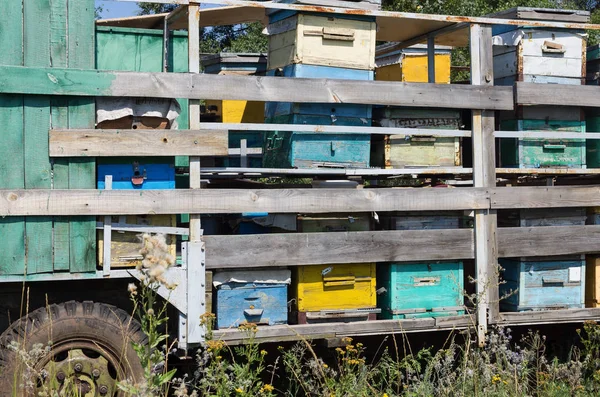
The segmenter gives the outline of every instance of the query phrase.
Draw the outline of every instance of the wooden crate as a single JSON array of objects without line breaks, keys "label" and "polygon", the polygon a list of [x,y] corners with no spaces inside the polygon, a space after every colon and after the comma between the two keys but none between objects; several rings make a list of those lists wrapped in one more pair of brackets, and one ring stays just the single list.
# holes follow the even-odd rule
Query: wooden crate
[{"label": "wooden crate", "polygon": [[387,265],[379,264],[377,272],[378,306],[381,310],[381,319],[400,319],[447,316],[464,314],[464,286],[463,263],[459,261],[453,262],[395,263]]},{"label": "wooden crate", "polygon": [[221,329],[238,326],[245,323],[252,323],[260,325],[269,325],[286,324],[288,315],[287,295],[290,276],[290,270],[269,269],[271,270],[257,270],[222,272],[213,272],[214,293],[215,297],[213,302],[216,316],[216,328]]},{"label": "wooden crate", "polygon": [[269,24],[268,28],[269,36],[269,45],[268,68],[270,70],[292,64],[306,64],[370,70],[374,70],[376,23],[369,17],[363,17],[343,18],[300,13]]},{"label": "wooden crate", "polygon": [[502,33],[496,33],[502,26],[496,28],[494,39],[494,71],[495,85],[513,85],[515,81],[521,81],[538,83],[569,84],[579,85],[584,83],[585,77],[586,38],[583,31],[518,28]]},{"label": "wooden crate", "polygon": [[[296,300],[294,317],[300,323],[324,321],[358,319],[375,319],[373,310],[376,306],[376,267],[373,262],[363,264],[343,264],[298,266],[293,271],[293,295]],[[350,214],[346,215],[338,214],[317,214],[298,217],[298,231],[303,232],[345,232],[370,230],[370,216],[366,214]]]},{"label": "wooden crate", "polygon": [[[520,311],[581,308],[585,307],[585,280],[586,263],[583,255],[575,257],[569,257],[502,259],[498,260],[502,268],[501,277],[504,283],[500,284],[500,296],[511,295],[500,301],[500,308],[505,311]],[[510,294],[511,290],[518,292]]]},{"label": "wooden crate", "polygon": [[309,322],[313,319],[318,320],[337,319],[362,317],[367,319],[371,309],[376,309],[376,266],[374,262],[364,264],[344,264],[299,266],[295,269],[293,287],[299,323]]},{"label": "wooden crate", "polygon": [[[375,74],[375,80],[380,81],[390,81],[417,82],[428,83],[427,45],[416,45],[403,49],[394,51],[386,52],[386,48],[394,44],[385,44],[376,47]],[[435,51],[435,82],[438,84],[450,84],[451,56],[451,47],[438,47],[437,46]]]},{"label": "wooden crate", "polygon": [[[420,133],[416,135],[386,135],[382,137],[374,136],[372,140],[371,161],[372,166],[388,168],[423,167],[453,167],[462,165],[462,140],[458,137],[436,137]],[[374,112],[373,123],[385,127],[413,128],[426,129],[458,129],[462,126],[460,111],[445,109],[435,109],[427,110],[407,108],[389,108],[376,108]]]},{"label": "wooden crate", "polygon": [[[586,168],[587,164],[586,151],[586,141],[582,139],[565,139],[505,138],[500,140],[499,149],[500,166],[505,167],[534,168],[553,167]],[[499,112],[499,125],[501,130],[512,131],[538,131],[573,132],[582,133],[586,132],[586,122],[580,108],[565,108],[540,106],[532,108],[522,107],[515,112]]]},{"label": "wooden crate", "polygon": [[[231,100],[206,100],[201,112],[201,120],[212,122],[235,123],[263,123],[265,116],[265,103],[261,101]],[[252,53],[221,53],[202,57],[201,64],[206,74],[230,75],[265,75],[267,62],[266,54]],[[240,140],[245,139],[247,143],[247,148],[263,148],[263,134],[259,133],[236,131],[232,131],[229,135],[229,148],[241,148]],[[216,159],[215,166],[237,167],[241,165],[239,155]],[[248,167],[262,167],[262,158],[258,155],[254,155],[248,159]]]},{"label": "wooden crate", "polygon": [[[118,268],[135,267],[141,264],[142,258],[139,252],[142,248],[141,233],[133,232],[126,232],[113,230],[111,234],[111,268]],[[136,216],[126,216],[123,223],[130,225],[151,226],[176,227],[176,215],[138,215]],[[98,230],[98,260],[101,268],[104,264],[104,235],[102,230]],[[168,253],[176,258],[176,238],[173,234],[167,236]],[[112,216],[112,220],[113,224],[118,224],[120,220],[119,217]]]}]

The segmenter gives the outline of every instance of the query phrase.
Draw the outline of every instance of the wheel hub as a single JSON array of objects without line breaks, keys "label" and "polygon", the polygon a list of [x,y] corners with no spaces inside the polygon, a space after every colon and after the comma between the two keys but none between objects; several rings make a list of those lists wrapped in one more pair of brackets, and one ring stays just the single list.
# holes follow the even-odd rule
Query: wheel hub
[{"label": "wheel hub", "polygon": [[72,394],[79,397],[111,397],[117,394],[117,372],[118,364],[115,359],[110,353],[96,345],[92,349],[88,343],[80,343],[72,342],[54,349],[51,355],[42,366],[43,377],[38,383],[38,391],[53,391],[66,392],[66,396]]}]

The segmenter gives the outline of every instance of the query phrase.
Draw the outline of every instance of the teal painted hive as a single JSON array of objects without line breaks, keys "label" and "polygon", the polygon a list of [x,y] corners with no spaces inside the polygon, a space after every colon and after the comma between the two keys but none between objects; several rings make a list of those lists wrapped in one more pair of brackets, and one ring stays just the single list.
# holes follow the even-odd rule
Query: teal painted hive
[{"label": "teal painted hive", "polygon": [[[586,79],[586,85],[600,85],[600,45],[596,45],[587,48]],[[586,148],[587,164],[589,168],[600,168],[600,140],[588,140]],[[586,131],[596,133],[600,132],[600,109],[596,108],[588,108],[585,110],[586,122]]]},{"label": "teal painted hive", "polygon": [[377,272],[378,290],[378,306],[381,310],[381,319],[402,319],[459,315],[464,314],[464,300],[463,295],[464,285],[463,264],[460,260],[451,262],[403,263],[395,263],[387,265],[379,265]]},{"label": "teal painted hive", "polygon": [[[554,138],[550,139],[520,138],[505,138],[500,140],[500,167],[533,168],[557,167],[568,168],[586,168],[586,143],[584,139],[566,139]],[[501,114],[500,129],[507,131],[548,131],[586,133],[586,123],[579,108],[568,108],[558,109],[550,107],[544,107],[536,109],[520,109],[521,117],[513,118],[514,114],[505,119]]]},{"label": "teal painted hive", "polygon": [[500,259],[500,264],[504,270],[501,273],[501,277],[504,282],[500,284],[500,296],[509,296],[499,302],[502,311],[521,311],[580,308],[585,307],[585,275],[586,263],[583,256],[579,257]]},{"label": "teal painted hive", "polygon": [[[272,131],[266,133],[263,151],[263,166],[277,168],[306,168],[329,167],[363,168],[369,166],[371,140],[369,134],[322,134],[311,132],[287,131]],[[343,126],[371,126],[371,106],[350,104],[304,104],[268,102],[266,106],[266,122],[277,124],[334,125]],[[335,67],[295,64],[276,70],[270,70],[267,75],[303,78],[333,78],[353,80],[373,80],[374,74],[369,70],[348,69]]]}]

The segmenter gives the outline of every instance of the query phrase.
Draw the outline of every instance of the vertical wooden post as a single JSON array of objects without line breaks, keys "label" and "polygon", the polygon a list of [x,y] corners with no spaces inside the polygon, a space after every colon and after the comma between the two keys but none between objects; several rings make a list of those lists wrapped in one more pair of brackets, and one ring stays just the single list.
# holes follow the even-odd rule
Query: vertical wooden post
[{"label": "vertical wooden post", "polygon": [[[199,73],[200,62],[199,57],[200,32],[199,19],[199,4],[190,4],[188,7],[189,19],[188,32],[188,41],[189,73]],[[191,189],[196,189],[200,188],[200,157],[190,157],[189,174],[190,182],[189,184]],[[190,99],[189,104],[189,129],[200,129],[200,101]],[[191,242],[200,241],[201,237],[201,232],[200,215],[196,214],[190,214],[190,233],[189,237]]]},{"label": "vertical wooden post", "polygon": [[[496,238],[497,218],[496,211],[486,210],[475,210],[475,256],[478,303],[477,308],[477,322],[479,343],[484,344],[488,321],[487,312],[492,323],[498,318],[499,306],[499,298],[497,262],[497,243]],[[494,112],[486,110],[472,110],[472,117],[473,175],[474,187],[494,187],[496,182],[495,165]],[[470,27],[471,79],[472,85],[493,85],[493,60],[491,27],[473,24]]]},{"label": "vertical wooden post", "polygon": [[[206,312],[205,291],[206,286],[205,249],[202,239],[201,219],[199,214],[190,214],[190,226],[189,243],[187,243],[187,312],[180,317],[185,317],[184,325],[187,326],[186,333],[187,338],[186,343],[191,344],[201,343],[204,339],[204,329],[201,323],[201,316]],[[200,40],[200,9],[198,4],[189,4],[188,9],[188,39],[189,73],[200,73],[200,54],[199,50]],[[201,188],[200,175],[200,157],[190,157],[189,174],[191,190]],[[200,129],[200,100],[189,100],[189,129]]]},{"label": "vertical wooden post", "polygon": [[[111,268],[111,260],[112,252],[111,254],[112,236],[112,216],[104,216],[103,234],[103,238],[104,242],[103,249],[103,276],[110,276]],[[112,175],[105,175],[105,190],[112,190],[113,179]]]},{"label": "vertical wooden post", "polygon": [[436,83],[435,76],[435,36],[429,36],[427,40],[427,54],[428,76],[428,83]]}]

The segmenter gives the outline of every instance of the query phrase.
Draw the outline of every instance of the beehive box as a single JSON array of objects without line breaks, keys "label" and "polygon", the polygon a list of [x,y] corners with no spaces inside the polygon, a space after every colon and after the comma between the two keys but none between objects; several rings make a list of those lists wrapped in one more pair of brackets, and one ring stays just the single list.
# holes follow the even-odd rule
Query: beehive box
[{"label": "beehive box", "polygon": [[373,17],[349,16],[337,17],[299,13],[279,20],[284,14],[275,14],[270,17],[270,24],[268,25],[269,43],[268,70],[270,70],[292,64],[306,64],[370,70],[374,70],[376,24]]},{"label": "beehive box", "polygon": [[[372,165],[387,168],[423,167],[447,166],[446,167],[462,166],[461,137],[436,137],[420,132],[415,135],[386,135],[381,139],[373,136],[372,147]],[[374,112],[374,124],[386,127],[430,129],[459,129],[462,125],[460,111],[445,109],[424,110],[420,109],[384,107],[386,108],[376,108]]]},{"label": "beehive box", "polygon": [[141,189],[145,190],[152,189],[175,189],[175,170],[173,162],[168,162],[168,158],[164,158],[160,160],[144,158],[131,159],[129,158],[103,158],[98,160],[97,175],[97,189],[105,189],[105,176],[112,175],[112,189],[117,190]]},{"label": "beehive box", "polygon": [[[111,268],[135,267],[141,264],[142,257],[140,253],[142,246],[141,233],[113,230],[111,234]],[[176,215],[138,215],[136,216],[116,217],[112,216],[112,224],[118,228],[119,224],[123,223],[127,225],[176,227]],[[98,230],[98,257],[100,267],[104,266],[104,234],[102,230]],[[176,238],[173,234],[167,236],[168,253],[176,258]]]},{"label": "beehive box", "polygon": [[[376,304],[376,266],[373,262],[363,264],[341,264],[298,266],[293,271],[293,294],[296,300],[296,304],[294,316],[299,323],[304,323],[316,321],[327,321],[349,319],[374,319]],[[298,231],[303,232],[340,232],[365,231],[370,229],[370,217],[366,214],[354,214],[346,215],[336,214],[303,216],[298,218]]]},{"label": "beehive box", "polygon": [[510,210],[502,210],[498,212],[498,225],[501,227],[532,227],[555,226],[578,226],[585,225],[587,217],[585,209],[577,208],[557,208],[553,209],[532,209]]},{"label": "beehive box", "polygon": [[[263,166],[268,167],[284,168],[295,167],[303,168],[324,167],[365,167],[369,166],[370,148],[370,136],[366,134],[322,134],[311,132],[285,131],[272,131],[266,133],[263,151]],[[267,123],[286,124],[334,125],[347,126],[371,126],[371,105],[335,104],[306,104],[271,102],[266,104],[266,119]],[[284,67],[277,70],[270,70],[267,75],[306,78],[342,78],[350,80],[373,80],[373,71],[356,70],[333,67],[305,65],[297,64]]]},{"label": "beehive box", "polygon": [[[203,121],[230,123],[264,123],[264,113],[265,103],[261,101],[229,100],[206,100],[201,117]],[[232,75],[262,75],[266,74],[267,59],[266,54],[252,53],[221,53],[202,57],[201,64],[206,74]],[[246,139],[248,148],[262,148],[263,142],[263,134],[259,133],[236,131],[232,131],[229,135],[229,148],[240,148],[242,139]],[[217,159],[215,165],[219,166],[240,167],[240,156],[231,156]],[[261,156],[252,155],[247,163],[251,167],[260,167],[262,163]]]},{"label": "beehive box", "polygon": [[402,213],[398,213],[391,215],[380,215],[380,224],[386,230],[424,230],[447,229],[454,229],[466,227],[469,228],[473,226],[473,218],[459,211],[442,211],[431,214],[426,214],[414,212]]},{"label": "beehive box", "polygon": [[[376,47],[375,72],[375,80],[382,81],[420,82],[424,83],[428,83],[428,68],[427,45],[416,45],[399,50],[387,50],[395,44],[384,44]],[[435,58],[435,83],[440,84],[450,84],[451,58],[451,47],[436,46],[434,60]]]},{"label": "beehive box", "polygon": [[[586,143],[584,139],[505,138],[500,139],[499,150],[500,166],[505,167],[532,168],[556,167],[579,168],[586,168],[587,164],[586,155]],[[586,133],[586,123],[580,108],[566,107],[541,107],[521,107],[515,112],[499,112],[499,118],[500,130],[513,131],[548,131]]]},{"label": "beehive box", "polygon": [[[595,45],[587,48],[587,58],[586,81],[586,85],[600,85],[600,45]],[[588,140],[586,143],[586,155],[588,168],[600,168],[600,142],[597,140]],[[586,132],[600,132],[600,110],[597,108],[586,108],[585,112]]]},{"label": "beehive box", "polygon": [[288,285],[290,281],[290,270],[271,269],[269,270],[258,270],[223,272],[213,272],[213,278],[214,294],[213,305],[215,309],[217,329],[221,329],[238,326],[245,323],[253,323],[259,325],[269,325],[286,324],[288,313],[287,297]]},{"label": "beehive box", "polygon": [[459,261],[452,262],[396,263],[385,265],[380,264],[377,271],[378,294],[378,306],[381,310],[381,317],[385,319],[401,319],[458,315],[464,314],[464,286],[463,263]]},{"label": "beehive box", "polygon": [[500,295],[509,297],[500,301],[500,308],[505,311],[522,311],[537,310],[583,308],[585,304],[585,278],[586,264],[583,256],[575,257],[530,258],[510,259],[500,259],[500,264],[503,268],[501,276],[504,283],[500,284]]},{"label": "beehive box", "polygon": [[[600,255],[594,254],[590,255],[586,255],[586,297],[585,299],[586,307],[600,307],[600,280],[597,279],[600,277]],[[591,225],[600,225],[600,207],[593,207],[588,209],[587,214],[587,219],[586,224]]]}]

